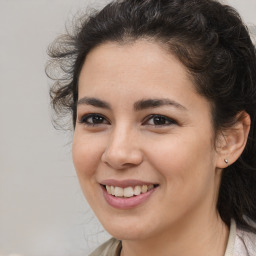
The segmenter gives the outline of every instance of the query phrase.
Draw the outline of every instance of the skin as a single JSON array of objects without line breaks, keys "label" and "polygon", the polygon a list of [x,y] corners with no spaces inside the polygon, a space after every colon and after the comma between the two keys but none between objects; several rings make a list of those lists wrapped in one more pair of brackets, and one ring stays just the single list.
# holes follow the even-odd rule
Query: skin
[{"label": "skin", "polygon": [[[107,231],[115,237],[122,240],[123,249],[121,255],[130,256],[138,255],[189,256],[211,255],[218,256],[224,255],[228,236],[228,229],[221,220],[216,209],[216,203],[222,168],[225,167],[224,155],[229,153],[228,149],[220,153],[215,147],[215,138],[212,124],[210,103],[203,97],[196,92],[195,87],[185,68],[174,56],[166,52],[159,44],[143,40],[128,44],[106,43],[92,50],[87,57],[80,74],[77,113],[77,121],[74,133],[73,144],[73,160],[83,192],[91,207]],[[130,179],[142,180],[159,185],[146,202],[134,208],[124,210],[113,208],[104,199],[100,183],[107,179],[125,180]],[[168,99],[176,103],[138,110],[134,109],[134,103],[146,99]],[[94,106],[84,98],[96,98],[107,103],[109,108],[102,106]],[[87,115],[95,113],[101,116],[99,123],[92,125],[95,120]],[[164,117],[160,126],[150,115],[160,115]]]}]

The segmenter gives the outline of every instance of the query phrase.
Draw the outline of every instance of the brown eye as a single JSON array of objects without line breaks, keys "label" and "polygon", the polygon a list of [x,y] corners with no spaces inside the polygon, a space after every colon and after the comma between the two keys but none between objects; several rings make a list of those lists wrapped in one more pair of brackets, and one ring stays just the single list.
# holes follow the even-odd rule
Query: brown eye
[{"label": "brown eye", "polygon": [[166,126],[174,124],[176,124],[176,122],[172,119],[168,117],[161,115],[152,115],[143,123],[147,125],[162,126]]},{"label": "brown eye", "polygon": [[90,114],[83,116],[80,121],[80,123],[84,123],[84,124],[93,126],[103,124],[109,124],[109,123],[104,116],[97,114]]}]

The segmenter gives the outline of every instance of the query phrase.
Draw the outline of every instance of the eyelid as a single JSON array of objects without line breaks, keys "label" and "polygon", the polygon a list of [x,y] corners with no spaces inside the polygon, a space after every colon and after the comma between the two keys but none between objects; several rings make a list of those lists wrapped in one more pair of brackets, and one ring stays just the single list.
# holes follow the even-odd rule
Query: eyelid
[{"label": "eyelid", "polygon": [[[142,123],[144,125],[149,125],[157,127],[163,127],[170,126],[176,124],[178,124],[177,121],[174,120],[174,119],[161,114],[152,114],[150,115],[145,118],[144,119]],[[159,124],[160,125],[154,124],[147,124],[148,121],[154,118],[155,117],[160,117],[165,119],[167,119],[165,120],[169,122],[166,124],[161,124],[163,125]]]},{"label": "eyelid", "polygon": [[[82,124],[89,126],[95,126],[107,124],[110,124],[110,121],[103,115],[99,113],[86,113],[88,114],[83,114],[79,119],[78,117],[78,121],[81,125]],[[103,118],[105,120],[101,123],[94,123],[86,122],[85,119],[87,119],[95,117],[97,117],[95,116]]]}]

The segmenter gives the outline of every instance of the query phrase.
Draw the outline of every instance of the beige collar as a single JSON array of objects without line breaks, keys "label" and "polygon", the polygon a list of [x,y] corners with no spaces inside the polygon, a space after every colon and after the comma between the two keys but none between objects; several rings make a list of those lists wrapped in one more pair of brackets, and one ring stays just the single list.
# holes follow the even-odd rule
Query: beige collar
[{"label": "beige collar", "polygon": [[227,246],[225,253],[225,255],[223,256],[233,256],[234,254],[234,248],[236,236],[236,224],[234,220],[232,218],[231,221],[230,230]]}]

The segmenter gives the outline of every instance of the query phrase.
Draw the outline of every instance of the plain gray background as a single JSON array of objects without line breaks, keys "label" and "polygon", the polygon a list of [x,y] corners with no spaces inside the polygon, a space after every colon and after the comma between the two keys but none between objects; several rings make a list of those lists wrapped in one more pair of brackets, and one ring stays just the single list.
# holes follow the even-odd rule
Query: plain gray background
[{"label": "plain gray background", "polygon": [[[84,199],[80,189],[72,163],[71,152],[72,133],[66,133],[54,130],[51,123],[51,113],[48,94],[50,82],[44,73],[44,69],[47,58],[46,51],[47,47],[56,37],[64,31],[66,21],[72,17],[78,11],[83,10],[89,5],[98,8],[108,0],[95,1],[81,0],[0,0],[0,121],[0,256],[9,256],[15,253],[25,256],[85,256],[94,248],[108,237],[94,216]],[[248,25],[256,24],[256,0],[230,0],[226,2],[237,8]]]}]

